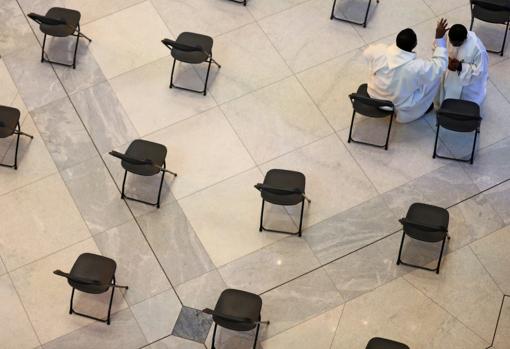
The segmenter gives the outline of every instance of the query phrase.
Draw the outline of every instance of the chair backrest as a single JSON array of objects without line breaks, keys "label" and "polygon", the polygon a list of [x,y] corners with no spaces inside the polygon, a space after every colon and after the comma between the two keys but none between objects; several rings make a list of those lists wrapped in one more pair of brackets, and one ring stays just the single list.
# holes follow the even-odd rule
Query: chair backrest
[{"label": "chair backrest", "polygon": [[135,165],[154,165],[153,161],[149,159],[146,159],[142,160],[138,159],[128,156],[125,154],[115,151],[110,151],[109,154],[122,160],[130,164]]},{"label": "chair backrest", "polygon": [[448,227],[429,225],[431,224],[424,224],[420,223],[410,220],[407,218],[401,218],[399,221],[403,226],[405,230],[409,228],[416,228],[423,231],[430,232],[448,232]]},{"label": "chair backrest", "polygon": [[53,273],[56,275],[64,277],[73,282],[81,284],[87,286],[105,286],[107,285],[102,285],[100,281],[96,280],[88,279],[81,277],[77,277],[77,276],[66,273],[60,270],[55,270]]},{"label": "chair backrest", "polygon": [[353,93],[348,96],[355,112],[369,117],[385,117],[394,113],[394,106],[391,101],[376,99],[363,95],[359,93]]},{"label": "chair backrest", "polygon": [[176,41],[168,39],[164,39],[163,38],[162,43],[170,49],[174,49],[185,52],[204,52],[203,48],[202,48],[198,46],[192,46],[180,43]]},{"label": "chair backrest", "polygon": [[470,103],[470,108],[476,110],[472,113],[466,113],[460,110],[454,110],[442,107],[437,111],[437,121],[440,126],[445,128],[451,130],[459,132],[471,132],[477,130],[480,126],[482,118],[480,116],[480,110],[479,106],[474,103]]},{"label": "chair backrest", "polygon": [[262,192],[267,192],[276,195],[287,195],[304,194],[301,189],[297,188],[284,188],[272,186],[265,184],[259,183],[254,186],[257,190],[258,190]]},{"label": "chair backrest", "polygon": [[43,24],[52,26],[53,25],[66,25],[67,23],[63,20],[52,18],[34,13],[29,13],[27,16],[39,24]]},{"label": "chair backrest", "polygon": [[510,11],[510,1],[508,0],[471,0],[471,5],[479,6],[480,7],[486,10],[493,11]]}]

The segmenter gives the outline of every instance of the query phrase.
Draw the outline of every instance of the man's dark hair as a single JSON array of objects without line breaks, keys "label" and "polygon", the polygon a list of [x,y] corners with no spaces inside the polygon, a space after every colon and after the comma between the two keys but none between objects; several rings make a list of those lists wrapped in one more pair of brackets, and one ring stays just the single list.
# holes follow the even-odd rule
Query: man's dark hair
[{"label": "man's dark hair", "polygon": [[468,33],[468,32],[465,26],[461,24],[454,24],[450,29],[448,34],[449,36],[450,42],[455,43],[462,43],[466,40]]},{"label": "man's dark hair", "polygon": [[396,42],[397,47],[405,51],[412,52],[415,47],[416,47],[417,43],[417,37],[415,33],[412,29],[408,28],[403,30],[397,35]]}]

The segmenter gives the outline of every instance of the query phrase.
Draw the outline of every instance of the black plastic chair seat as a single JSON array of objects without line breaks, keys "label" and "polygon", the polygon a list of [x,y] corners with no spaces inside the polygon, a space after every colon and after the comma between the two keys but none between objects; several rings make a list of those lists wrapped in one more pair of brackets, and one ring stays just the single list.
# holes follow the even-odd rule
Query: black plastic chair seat
[{"label": "black plastic chair seat", "polygon": [[[164,145],[140,139],[132,141],[125,153],[126,156],[141,160],[151,160],[155,166],[162,167],[165,162],[167,153],[167,149]],[[120,165],[126,170],[133,173],[144,176],[152,176],[160,172],[160,169],[151,165],[138,165],[129,163],[123,160]]]},{"label": "black plastic chair seat", "polygon": [[40,24],[40,30],[44,33],[51,36],[60,37],[66,37],[73,34],[78,26],[81,16],[80,12],[70,9],[57,7],[53,7],[47,12],[46,17],[59,20],[65,21],[67,25],[54,25]]},{"label": "black plastic chair seat", "polygon": [[261,195],[263,199],[273,204],[286,206],[300,204],[304,199],[302,193],[304,194],[306,181],[304,174],[294,171],[279,169],[272,169],[267,172],[263,184],[274,188],[280,188],[286,190],[296,190],[300,193],[292,194],[285,194],[279,193],[276,189],[273,193],[271,190],[262,190]]},{"label": "black plastic chair seat", "polygon": [[410,348],[406,345],[402,343],[382,338],[375,337],[377,338],[372,338],[369,342],[366,348],[367,349],[408,349]]},{"label": "black plastic chair seat", "polygon": [[0,106],[0,138],[5,138],[13,135],[19,121],[20,117],[20,112],[18,109],[5,106]]},{"label": "black plastic chair seat", "polygon": [[177,37],[176,41],[177,43],[193,47],[199,47],[205,52],[198,51],[194,51],[190,52],[179,50],[175,47],[171,52],[172,57],[179,61],[192,64],[197,64],[205,62],[208,60],[208,55],[205,53],[211,54],[212,49],[213,45],[213,39],[209,36],[204,35],[195,33],[187,32],[183,32]]},{"label": "black plastic chair seat", "polygon": [[476,130],[480,127],[481,119],[479,105],[473,102],[459,99],[446,99],[441,105],[440,109],[437,112],[437,119],[440,126],[453,131],[462,132],[471,132]]},{"label": "black plastic chair seat", "polygon": [[217,313],[236,318],[249,320],[251,322],[234,321],[230,321],[222,317],[216,316],[213,315],[213,320],[219,325],[225,328],[236,331],[247,331],[251,330],[257,326],[256,322],[260,320],[260,316],[262,305],[262,300],[260,296],[244,291],[232,289],[227,289],[222,292],[217,302],[214,312]]},{"label": "black plastic chair seat", "polygon": [[88,253],[83,253],[78,258],[74,264],[69,274],[71,277],[76,277],[82,279],[94,281],[98,283],[98,285],[92,285],[75,282],[69,279],[67,280],[72,287],[84,292],[96,294],[103,293],[107,291],[114,277],[116,269],[116,262],[109,258],[99,255]]},{"label": "black plastic chair seat", "polygon": [[369,85],[363,84],[359,86],[359,87],[356,93],[350,95],[354,110],[358,113],[367,116],[377,118],[381,118],[386,117],[392,114],[394,110],[386,110],[380,108],[384,107],[393,109],[393,102],[374,99],[370,97],[367,90]]},{"label": "black plastic chair seat", "polygon": [[428,242],[436,242],[444,240],[446,236],[449,222],[449,214],[447,210],[443,208],[431,205],[420,203],[415,203],[410,206],[405,219],[410,224],[404,224],[404,233],[417,240]]}]

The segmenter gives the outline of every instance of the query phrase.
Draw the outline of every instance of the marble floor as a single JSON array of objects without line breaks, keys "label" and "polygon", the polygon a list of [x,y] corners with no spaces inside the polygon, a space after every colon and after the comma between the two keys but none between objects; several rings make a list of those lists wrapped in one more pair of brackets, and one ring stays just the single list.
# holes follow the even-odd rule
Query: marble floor
[{"label": "marble floor", "polygon": [[[247,7],[223,0],[0,0],[0,103],[21,109],[23,130],[34,135],[33,141],[21,138],[19,171],[0,168],[0,348],[112,348],[190,349],[211,348],[211,320],[196,310],[213,307],[220,292],[230,286],[262,295],[264,319],[272,321],[261,333],[260,349],[364,349],[370,337],[383,336],[407,343],[413,349],[510,349],[510,83],[510,51],[503,57],[491,55],[490,79],[479,145],[474,165],[432,159],[434,113],[409,125],[395,125],[388,151],[346,143],[352,108],[346,96],[368,77],[360,52],[371,42],[391,42],[400,28],[413,27],[419,36],[418,55],[428,56],[437,18],[469,24],[469,0],[384,0],[371,10],[367,28],[329,20],[332,0],[249,0]],[[77,256],[84,252],[100,253],[118,261],[117,282],[131,286],[115,298],[111,326],[67,314],[70,289],[65,280],[52,274],[55,269],[69,270]],[[398,221],[411,203],[419,201],[443,206],[451,212],[450,239],[440,275],[395,264],[401,233]],[[303,238],[258,232],[260,197],[253,187],[271,167],[304,171],[312,204],[306,207]],[[177,178],[166,177],[160,209],[119,199],[123,173],[118,161],[107,154],[113,149],[121,151],[136,137],[166,144],[168,168],[180,174]],[[165,37],[173,38],[185,30],[214,36],[214,56],[223,66],[219,71],[213,66],[208,96],[168,88],[171,63],[168,50],[159,42]],[[80,42],[77,70],[39,62],[41,38],[38,28],[26,18],[27,12],[45,12],[49,6],[65,6],[82,11],[82,31],[94,40]],[[286,229],[297,229],[299,210],[268,207],[265,224]],[[472,138],[444,132],[440,144],[441,153],[466,156]],[[405,247],[405,259],[421,263],[434,263],[439,247],[409,242]],[[218,332],[218,349],[250,349],[253,333]],[[206,67],[177,65],[176,83],[194,88],[202,85]],[[127,191],[137,198],[151,198],[156,194],[158,178],[128,178]],[[102,317],[106,309],[104,296],[77,295],[76,308]],[[356,136],[375,141],[384,136],[385,123],[362,120],[356,124]],[[504,28],[476,22],[475,29],[488,47],[499,46]],[[53,38],[47,46],[51,59],[70,60],[72,41]],[[339,0],[337,12],[352,17],[362,16],[365,0]],[[0,139],[0,159],[11,161],[14,149],[12,139]]]}]

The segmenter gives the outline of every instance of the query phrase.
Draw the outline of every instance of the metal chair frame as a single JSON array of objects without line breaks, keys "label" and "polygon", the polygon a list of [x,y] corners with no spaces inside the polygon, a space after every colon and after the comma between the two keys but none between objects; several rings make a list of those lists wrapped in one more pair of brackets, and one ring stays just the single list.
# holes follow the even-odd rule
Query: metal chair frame
[{"label": "metal chair frame", "polygon": [[12,168],[17,171],[18,165],[18,156],[19,144],[20,136],[22,135],[28,137],[31,139],[35,138],[33,136],[28,134],[21,131],[21,129],[19,121],[18,120],[16,127],[16,128],[13,134],[17,135],[15,150],[14,160],[14,164],[10,165],[8,164],[0,163],[1,168],[2,167]]},{"label": "metal chair frame", "polygon": [[[500,51],[491,50],[487,50],[487,52],[498,54],[503,57],[507,39],[507,35],[510,28],[510,18],[508,18],[508,20],[504,23],[493,23],[496,24],[505,24],[506,26],[503,42]],[[471,15],[470,32],[473,28],[474,22],[475,17],[473,11],[475,6],[479,6],[481,5],[475,3],[472,1],[470,1],[471,7]],[[507,10],[510,11],[510,9]]]},{"label": "metal chair frame", "polygon": [[[330,17],[331,20],[335,19],[340,21],[362,26],[366,28],[369,12],[371,7],[372,0],[368,1],[367,9],[364,18],[365,19],[361,22],[356,21],[345,18],[335,16],[335,11],[337,0],[334,0],[332,9]],[[379,4],[379,0],[376,0],[376,3]],[[233,1],[235,0],[230,0]]]}]

